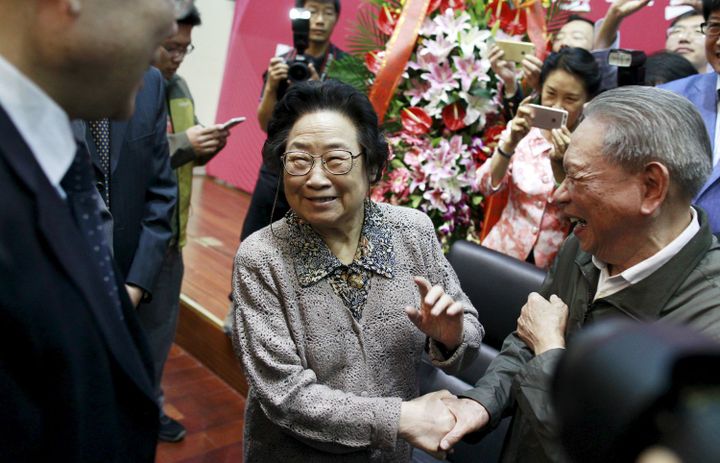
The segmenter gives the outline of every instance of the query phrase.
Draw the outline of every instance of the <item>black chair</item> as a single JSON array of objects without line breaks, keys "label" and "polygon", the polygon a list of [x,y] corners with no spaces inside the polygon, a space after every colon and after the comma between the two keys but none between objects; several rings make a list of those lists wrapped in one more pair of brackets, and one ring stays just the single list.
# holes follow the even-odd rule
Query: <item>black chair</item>
[{"label": "black chair", "polygon": [[[418,373],[421,394],[446,389],[455,394],[468,390],[483,375],[489,364],[497,354],[506,336],[515,330],[517,319],[529,293],[539,289],[545,277],[545,272],[532,265],[470,242],[458,241],[451,248],[448,259],[458,276],[461,286],[479,313],[479,318],[485,329],[485,337],[478,356],[469,366],[455,376],[451,376],[432,366],[426,358],[422,360]],[[489,433],[478,443],[473,445],[461,441],[455,448],[455,452],[447,458],[454,462],[472,462],[491,463],[499,461],[502,447],[511,418],[504,418],[498,427]],[[416,450],[413,455],[413,463],[434,463],[438,461],[423,452]]]},{"label": "black chair", "polygon": [[516,327],[521,308],[526,303],[528,294],[539,289],[547,273],[535,266],[473,243],[465,241],[457,241],[451,248],[448,259],[458,276],[462,288],[478,311],[480,320],[485,329],[484,343],[500,351],[504,339],[517,328]]}]

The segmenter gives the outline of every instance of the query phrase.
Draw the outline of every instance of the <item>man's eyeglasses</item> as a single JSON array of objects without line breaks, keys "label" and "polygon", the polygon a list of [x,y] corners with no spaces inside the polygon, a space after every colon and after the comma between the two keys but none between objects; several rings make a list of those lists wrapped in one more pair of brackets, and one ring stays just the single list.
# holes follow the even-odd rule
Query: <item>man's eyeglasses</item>
[{"label": "man's eyeglasses", "polygon": [[290,175],[295,176],[303,176],[309,173],[313,168],[317,159],[321,160],[322,168],[327,172],[334,175],[344,175],[351,171],[353,167],[353,160],[361,155],[362,151],[354,155],[350,151],[337,149],[334,149],[317,156],[303,151],[289,151],[283,154],[281,158],[286,172]]},{"label": "man's eyeglasses", "polygon": [[667,29],[666,35],[669,39],[669,37],[678,37],[684,35],[691,38],[700,37],[704,35],[701,27],[696,27],[688,28],[681,26],[674,26]]},{"label": "man's eyeglasses", "polygon": [[195,48],[193,44],[191,44],[186,47],[174,46],[167,46],[163,45],[163,47],[171,56],[178,57],[183,57],[191,53]]},{"label": "man's eyeglasses", "polygon": [[720,23],[716,22],[705,22],[700,25],[701,31],[705,36],[715,37],[720,35]]}]

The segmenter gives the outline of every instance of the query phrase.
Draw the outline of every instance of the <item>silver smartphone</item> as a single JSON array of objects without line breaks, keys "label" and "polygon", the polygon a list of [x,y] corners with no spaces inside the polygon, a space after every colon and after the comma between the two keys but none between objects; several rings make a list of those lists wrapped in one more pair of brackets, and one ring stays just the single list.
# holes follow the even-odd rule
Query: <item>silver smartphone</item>
[{"label": "silver smartphone", "polygon": [[535,47],[533,43],[527,42],[508,40],[496,40],[495,42],[498,47],[503,50],[504,54],[503,59],[508,61],[512,61],[516,63],[521,63],[525,56],[530,55],[534,55],[535,51]]},{"label": "silver smartphone", "polygon": [[530,122],[530,126],[550,130],[550,129],[559,128],[567,124],[568,113],[566,110],[562,109],[553,108],[545,106],[533,104],[526,105],[532,109],[532,118]]},{"label": "silver smartphone", "polygon": [[223,130],[227,130],[242,122],[243,122],[247,119],[244,117],[236,117],[230,119],[223,124],[221,128]]}]

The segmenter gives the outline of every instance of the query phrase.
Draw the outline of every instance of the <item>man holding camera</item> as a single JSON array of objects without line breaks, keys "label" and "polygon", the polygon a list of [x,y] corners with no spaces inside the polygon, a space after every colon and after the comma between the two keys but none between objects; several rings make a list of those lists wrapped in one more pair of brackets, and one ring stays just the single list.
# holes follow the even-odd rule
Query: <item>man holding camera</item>
[{"label": "man holding camera", "polygon": [[[288,53],[271,58],[268,69],[264,75],[264,84],[257,115],[261,128],[266,131],[274,106],[284,95],[286,90],[293,80],[324,80],[328,68],[332,61],[341,58],[346,54],[329,41],[340,14],[340,0],[298,0],[296,4],[297,8],[303,8],[309,12],[309,33],[306,40],[299,34],[297,20],[293,19],[293,28],[296,47]],[[260,170],[258,179],[244,224],[241,236],[241,241],[254,232],[268,225],[270,221],[280,219],[289,209],[277,174],[263,164]],[[289,71],[292,64],[303,60],[307,63],[308,71],[305,76],[296,76]],[[273,205],[277,188],[280,188],[274,210]],[[301,49],[306,46],[306,50]]]}]

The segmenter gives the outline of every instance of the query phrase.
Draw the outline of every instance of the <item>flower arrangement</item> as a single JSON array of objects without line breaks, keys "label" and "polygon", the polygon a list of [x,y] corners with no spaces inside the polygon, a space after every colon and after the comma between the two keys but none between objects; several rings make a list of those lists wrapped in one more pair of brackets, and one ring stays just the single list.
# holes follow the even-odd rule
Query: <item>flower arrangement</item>
[{"label": "flower arrangement", "polygon": [[[502,116],[499,84],[492,71],[488,57],[493,37],[500,28],[504,35],[524,35],[526,30],[526,14],[523,8],[512,8],[507,0],[431,0],[424,22],[420,26],[416,45],[402,75],[402,79],[388,107],[383,124],[387,133],[390,147],[389,166],[382,180],[371,191],[372,200],[419,208],[428,214],[433,221],[444,250],[458,239],[477,241],[483,221],[484,198],[478,191],[475,172],[489,157],[506,123]],[[403,5],[400,0],[369,0],[373,8],[360,13],[356,28],[356,36],[351,37],[351,56],[333,63],[329,75],[367,91],[379,70],[386,51],[385,47],[396,26]]]}]

